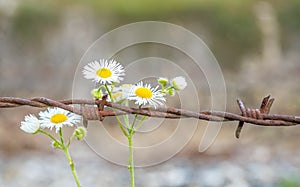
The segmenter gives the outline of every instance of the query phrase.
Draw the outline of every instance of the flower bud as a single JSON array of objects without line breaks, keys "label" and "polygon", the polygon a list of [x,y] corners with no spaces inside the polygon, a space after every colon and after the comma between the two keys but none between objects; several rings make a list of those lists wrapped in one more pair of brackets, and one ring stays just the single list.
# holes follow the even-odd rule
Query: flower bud
[{"label": "flower bud", "polygon": [[160,83],[164,89],[166,87],[168,83],[168,79],[167,78],[163,78],[161,76],[158,80],[158,83]]},{"label": "flower bud", "polygon": [[170,87],[168,89],[167,87],[167,92],[169,95],[174,96],[175,95],[175,91],[174,88]]},{"label": "flower bud", "polygon": [[52,141],[52,146],[55,150],[57,148],[61,149],[61,147],[60,143],[56,141]]},{"label": "flower bud", "polygon": [[93,89],[91,92],[92,96],[96,99],[101,99],[103,95],[102,91],[98,89]]},{"label": "flower bud", "polygon": [[75,129],[73,135],[76,136],[77,140],[81,140],[86,136],[87,132],[86,128],[82,127],[79,127]]},{"label": "flower bud", "polygon": [[172,79],[171,83],[172,85],[175,89],[175,90],[179,91],[184,89],[187,85],[185,78],[181,76],[177,77],[174,77],[176,78]]}]

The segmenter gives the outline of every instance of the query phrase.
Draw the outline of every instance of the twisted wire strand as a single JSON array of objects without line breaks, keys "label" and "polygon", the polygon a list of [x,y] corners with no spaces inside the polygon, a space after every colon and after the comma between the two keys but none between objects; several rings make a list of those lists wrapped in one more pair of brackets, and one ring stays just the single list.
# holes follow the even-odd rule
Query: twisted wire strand
[{"label": "twisted wire strand", "polygon": [[[211,110],[202,111],[198,112],[175,108],[172,107],[155,109],[149,108],[133,108],[110,102],[107,102],[106,99],[98,100],[76,99],[54,100],[43,97],[37,97],[30,99],[11,97],[0,97],[0,108],[10,108],[23,106],[38,107],[40,108],[45,107],[58,107],[80,115],[87,120],[100,120],[100,117],[104,118],[104,117],[128,114],[135,114],[152,117],[175,119],[184,118],[196,118],[200,120],[219,122],[237,121],[240,123],[249,123],[254,125],[267,126],[294,126],[300,124],[300,116],[273,114],[269,114],[270,108],[274,100],[273,98],[269,100],[270,96],[264,98],[260,109],[252,109],[246,108],[240,99],[237,100],[242,113],[238,114],[228,112]],[[105,110],[99,110],[99,106],[101,103],[105,105]]]}]

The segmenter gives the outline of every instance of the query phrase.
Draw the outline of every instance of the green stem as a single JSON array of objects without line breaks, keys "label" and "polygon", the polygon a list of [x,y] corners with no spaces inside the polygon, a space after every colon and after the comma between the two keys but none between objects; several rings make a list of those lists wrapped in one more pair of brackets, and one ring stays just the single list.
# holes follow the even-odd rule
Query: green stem
[{"label": "green stem", "polygon": [[129,147],[129,164],[128,169],[130,173],[130,175],[131,187],[134,187],[135,186],[134,173],[134,165],[133,148],[133,137],[135,133],[135,129],[134,128],[138,115],[135,115],[135,116],[131,125],[129,129],[128,130],[128,137],[127,135]]},{"label": "green stem", "polygon": [[97,91],[99,91],[103,88],[105,87],[102,85],[100,86],[99,87]]},{"label": "green stem", "polygon": [[113,99],[112,94],[107,85],[106,83],[105,85],[104,85],[106,89],[111,100],[113,103]]},{"label": "green stem", "polygon": [[[125,130],[123,126],[122,127],[122,123],[118,116],[116,116],[116,119],[120,128],[125,136],[128,137],[128,135]],[[110,91],[107,85],[108,84],[106,84],[104,85],[106,90],[107,90],[109,96],[112,102],[114,102],[112,95],[111,89]],[[114,108],[113,110],[115,111]]]},{"label": "green stem", "polygon": [[62,128],[59,129],[60,140],[61,138],[61,143],[63,146],[64,147],[65,147],[64,142],[62,131]]},{"label": "green stem", "polygon": [[[127,133],[122,125],[122,123],[118,116],[116,116],[117,122],[123,133],[128,139],[129,147],[129,162],[128,169],[130,173],[130,181],[131,187],[133,187],[135,186],[134,173],[134,166],[133,149],[133,136],[135,133],[134,127],[137,119],[138,115],[136,114],[132,123],[130,127],[129,124],[128,116],[127,116],[124,118],[123,118],[127,128],[128,132],[129,133]],[[105,87],[112,102],[114,101],[113,97],[112,96],[111,89],[110,91],[108,87],[105,83]],[[141,106],[140,104],[139,109]]]},{"label": "green stem", "polygon": [[123,134],[127,137],[128,137],[128,135],[124,128],[122,123],[120,119],[116,116],[116,118],[118,125],[120,128]]},{"label": "green stem", "polygon": [[135,128],[134,135],[136,132],[141,126],[144,121],[147,117],[148,116],[143,116],[142,118],[138,123]]},{"label": "green stem", "polygon": [[134,165],[133,150],[133,134],[131,134],[128,136],[129,148],[129,164],[128,169],[130,173],[130,179],[131,187],[134,187],[135,186],[134,173]]},{"label": "green stem", "polygon": [[130,132],[128,133],[132,134],[130,133],[134,134],[135,128],[134,127],[138,116],[139,115],[135,114],[133,121],[129,130]]},{"label": "green stem", "polygon": [[[127,128],[129,128],[129,118],[127,114],[125,115],[123,115],[123,117],[124,123],[125,123]],[[125,106],[129,107],[127,106],[129,106],[129,102],[128,99],[125,99]]]},{"label": "green stem", "polygon": [[67,144],[66,145],[66,146],[68,149],[71,143],[75,137],[76,135],[73,133],[71,137],[69,139]]},{"label": "green stem", "polygon": [[63,150],[67,159],[69,164],[72,171],[73,176],[77,185],[77,187],[81,187],[81,185],[76,171],[73,160],[72,160],[71,156],[67,147],[63,147],[65,148]]},{"label": "green stem", "polygon": [[57,143],[61,146],[63,145],[56,139],[56,138],[46,131],[40,129],[39,132],[40,132],[46,135],[52,139],[53,141]]},{"label": "green stem", "polygon": [[[136,130],[135,129],[135,125],[138,115],[139,114],[135,114],[133,121],[129,130],[130,130],[129,134],[133,133],[131,134],[134,135]],[[142,106],[143,105],[139,105],[139,110]]]},{"label": "green stem", "polygon": [[60,136],[61,140],[62,149],[64,152],[69,164],[72,171],[73,176],[77,185],[77,187],[81,187],[81,185],[76,171],[74,163],[71,156],[69,152],[68,145],[67,147],[64,143],[64,141],[62,133],[62,128],[60,128],[59,131]]}]

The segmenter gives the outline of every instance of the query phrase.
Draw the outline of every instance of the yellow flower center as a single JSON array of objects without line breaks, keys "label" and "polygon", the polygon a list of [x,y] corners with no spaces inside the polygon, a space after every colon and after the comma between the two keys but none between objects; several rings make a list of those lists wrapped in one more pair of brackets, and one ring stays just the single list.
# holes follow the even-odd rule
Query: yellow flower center
[{"label": "yellow flower center", "polygon": [[56,114],[54,115],[50,118],[50,120],[51,122],[56,124],[61,123],[67,120],[69,118],[64,114]]},{"label": "yellow flower center", "polygon": [[102,68],[98,70],[97,70],[96,74],[100,77],[103,78],[107,78],[111,76],[112,74],[111,70],[110,70],[106,68]]},{"label": "yellow flower center", "polygon": [[142,88],[144,87],[136,89],[135,94],[140,97],[143,98],[147,98],[148,99],[152,98],[152,94],[153,95],[151,90],[147,88]]}]

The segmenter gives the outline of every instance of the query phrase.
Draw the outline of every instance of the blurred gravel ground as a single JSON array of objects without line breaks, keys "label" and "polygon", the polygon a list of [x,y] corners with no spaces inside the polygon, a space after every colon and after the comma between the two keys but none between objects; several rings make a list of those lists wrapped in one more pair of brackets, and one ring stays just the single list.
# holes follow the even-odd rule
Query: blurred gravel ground
[{"label": "blurred gravel ground", "polygon": [[[300,172],[299,165],[295,165],[295,160],[284,155],[276,154],[269,158],[267,157],[271,150],[267,147],[260,146],[255,152],[252,146],[236,153],[227,159],[223,159],[201,155],[196,158],[177,156],[162,164],[156,166],[136,169],[136,185],[143,187],[284,187],[284,182],[292,181],[290,187],[295,187],[300,184]],[[10,157],[2,156],[0,160],[0,187],[32,187],[45,186],[50,187],[75,186],[71,172],[62,153],[53,153],[26,152]],[[115,165],[97,156],[83,144],[78,144],[72,151],[79,176],[84,187],[119,187],[128,186],[129,182],[129,173],[125,167]],[[296,158],[300,156],[300,154],[292,156]]]}]

